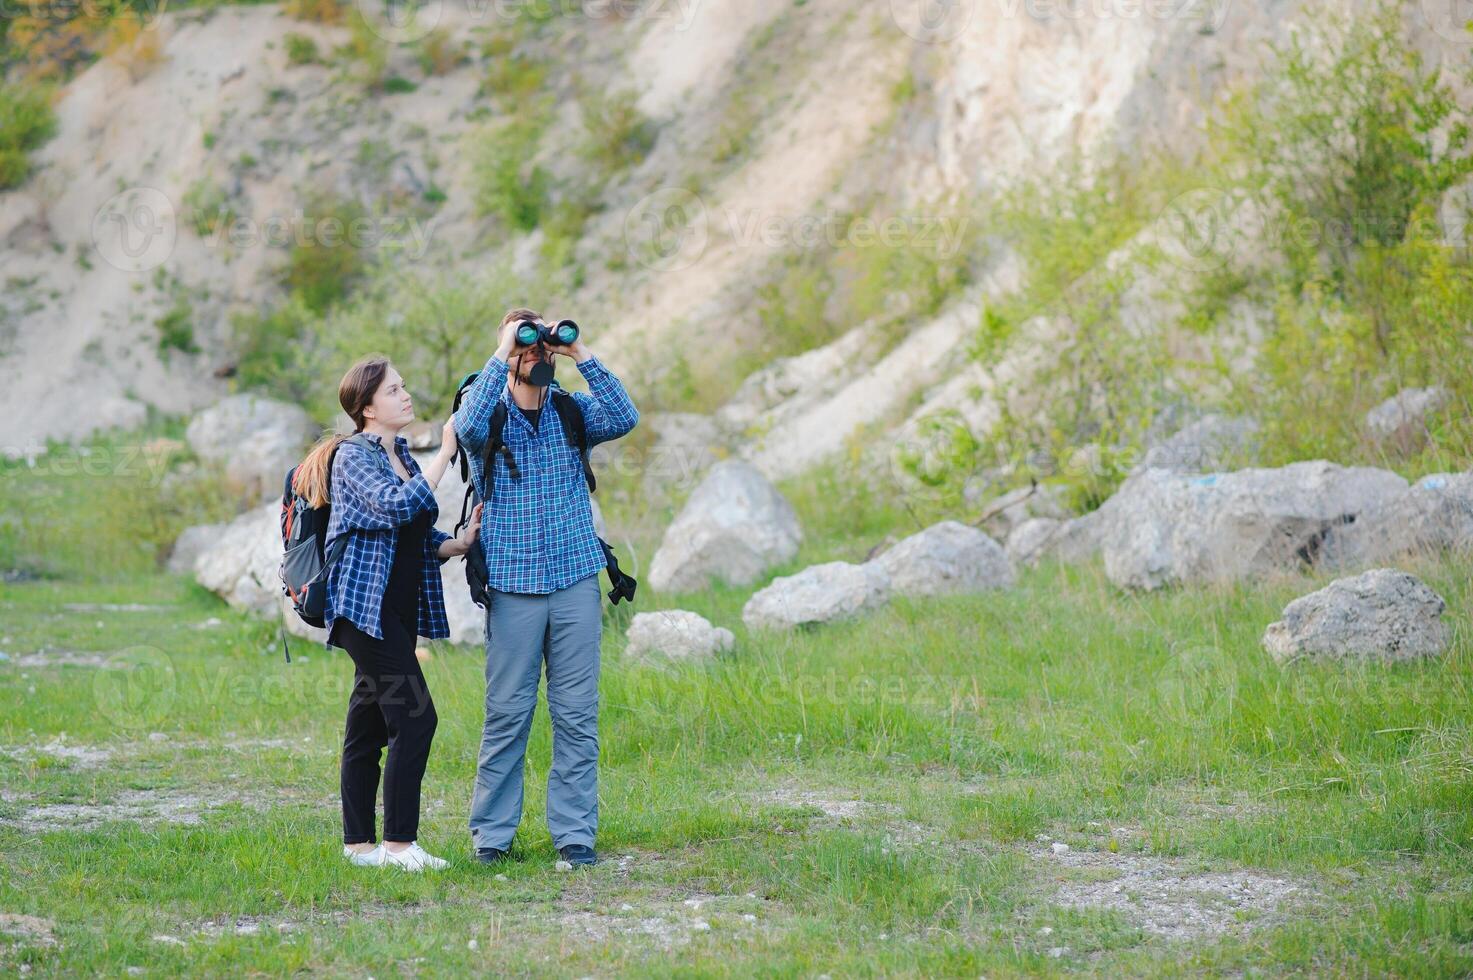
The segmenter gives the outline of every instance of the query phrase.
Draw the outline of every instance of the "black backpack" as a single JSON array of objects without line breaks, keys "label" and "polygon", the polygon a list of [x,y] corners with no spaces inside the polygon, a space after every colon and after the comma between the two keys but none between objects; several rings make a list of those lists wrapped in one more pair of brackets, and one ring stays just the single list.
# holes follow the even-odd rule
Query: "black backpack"
[{"label": "black backpack", "polygon": [[[279,572],[284,592],[292,601],[293,608],[301,620],[311,627],[325,627],[326,579],[330,568],[340,560],[348,540],[346,534],[335,541],[331,554],[326,553],[325,544],[332,504],[315,507],[305,498],[296,493],[294,480],[298,467],[294,467],[286,474],[279,516],[284,552]],[[356,434],[342,443],[355,443],[372,451],[379,450],[374,443],[361,434]],[[291,662],[283,628],[282,636],[285,658]],[[329,473],[336,454],[336,449],[329,463]]]},{"label": "black backpack", "polygon": [[[550,386],[550,401],[559,418],[568,442],[578,453],[590,493],[596,492],[597,483],[591,464],[585,422],[581,409],[571,394],[554,382]],[[492,492],[495,474],[494,461],[498,454],[503,456],[511,476],[520,480],[520,474],[513,454],[503,439],[508,413],[506,403],[498,398],[490,420],[486,442],[482,452],[483,472],[489,496]],[[472,599],[478,606],[486,607],[488,599],[488,575],[483,545],[478,538],[477,545],[465,556],[465,572]],[[613,605],[622,600],[633,601],[638,581],[621,570],[612,547],[600,537],[598,541],[604,553],[606,571],[613,587],[607,594]],[[471,477],[469,458],[463,446],[458,453],[461,475],[467,487],[460,517],[455,529],[457,536],[468,521],[470,512],[480,500]],[[463,378],[454,400],[453,410],[458,411],[465,392],[478,376],[477,372]]]}]

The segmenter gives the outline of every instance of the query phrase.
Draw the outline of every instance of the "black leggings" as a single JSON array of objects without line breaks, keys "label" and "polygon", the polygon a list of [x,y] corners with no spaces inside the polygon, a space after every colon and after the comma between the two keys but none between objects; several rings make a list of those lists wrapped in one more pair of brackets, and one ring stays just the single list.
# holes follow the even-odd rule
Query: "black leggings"
[{"label": "black leggings", "polygon": [[383,640],[373,638],[343,617],[335,620],[331,642],[346,649],[355,663],[355,683],[348,707],[340,776],[345,844],[375,842],[375,804],[380,773],[380,750],[389,747],[383,774],[384,841],[411,842],[417,838],[422,780],[438,717],[417,657],[415,625],[405,623],[388,605],[382,611]]}]

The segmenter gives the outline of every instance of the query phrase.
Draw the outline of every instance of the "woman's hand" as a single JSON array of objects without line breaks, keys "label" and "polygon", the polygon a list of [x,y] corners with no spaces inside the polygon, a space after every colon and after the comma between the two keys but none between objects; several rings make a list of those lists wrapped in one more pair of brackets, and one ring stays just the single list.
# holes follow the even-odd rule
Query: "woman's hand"
[{"label": "woman's hand", "polygon": [[462,545],[464,553],[468,552],[478,539],[481,523],[484,503],[477,503],[471,513],[467,525],[456,539],[458,543]]},{"label": "woman's hand", "polygon": [[442,430],[442,440],[439,454],[449,459],[454,459],[458,446],[458,440],[454,426],[454,420],[453,415],[445,424]]},{"label": "woman's hand", "polygon": [[438,557],[445,558],[457,557],[466,555],[478,539],[483,508],[483,504],[478,503],[470,514],[467,525],[458,536],[441,543],[438,553]]}]

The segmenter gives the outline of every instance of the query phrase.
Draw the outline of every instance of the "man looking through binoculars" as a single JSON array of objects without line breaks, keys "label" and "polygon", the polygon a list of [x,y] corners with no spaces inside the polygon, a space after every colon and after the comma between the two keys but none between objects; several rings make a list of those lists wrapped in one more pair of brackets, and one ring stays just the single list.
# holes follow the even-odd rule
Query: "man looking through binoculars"
[{"label": "man looking through binoculars", "polygon": [[[581,413],[588,446],[622,437],[635,427],[639,414],[619,380],[589,351],[576,324],[566,319],[549,327],[535,310],[513,309],[501,321],[498,347],[467,391],[454,418],[456,433],[470,460],[473,482],[483,504],[480,540],[486,558],[487,639],[485,719],[469,823],[478,859],[489,862],[505,858],[521,818],[526,744],[544,661],[553,740],[546,809],[548,829],[561,858],[577,866],[596,862],[598,721],[601,623],[600,571],[606,558],[594,529],[589,491],[579,451],[569,441],[560,412],[547,411],[556,356],[571,357],[590,390],[569,395]],[[506,406],[501,450],[485,461],[485,450],[498,403]]]}]

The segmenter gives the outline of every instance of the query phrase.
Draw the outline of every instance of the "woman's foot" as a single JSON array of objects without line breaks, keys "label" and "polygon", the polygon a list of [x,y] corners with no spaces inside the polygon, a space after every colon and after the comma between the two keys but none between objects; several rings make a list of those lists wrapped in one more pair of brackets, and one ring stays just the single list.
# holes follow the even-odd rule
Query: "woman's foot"
[{"label": "woman's foot", "polygon": [[344,844],[344,856],[353,864],[357,866],[381,866],[384,862],[385,851],[381,845],[367,844]]},{"label": "woman's foot", "polygon": [[448,861],[429,854],[415,842],[404,843],[398,842],[386,842],[383,846],[383,865],[394,866],[417,872],[426,869],[438,870],[448,867]]}]

